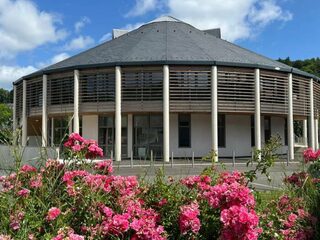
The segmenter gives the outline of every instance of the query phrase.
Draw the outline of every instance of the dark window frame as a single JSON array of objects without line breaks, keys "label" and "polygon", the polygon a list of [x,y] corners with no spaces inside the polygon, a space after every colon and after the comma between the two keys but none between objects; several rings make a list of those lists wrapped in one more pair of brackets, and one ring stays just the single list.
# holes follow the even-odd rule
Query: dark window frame
[{"label": "dark window frame", "polygon": [[251,124],[250,122],[251,126],[251,147],[255,147],[255,116],[253,115],[252,114],[250,120]]},{"label": "dark window frame", "polygon": [[287,146],[288,146],[288,122],[287,118],[284,118],[284,145]]},{"label": "dark window frame", "polygon": [[[227,147],[226,146],[226,115],[224,114],[218,114],[218,147],[223,148]],[[220,124],[223,123],[222,125]]]},{"label": "dark window frame", "polygon": [[[191,114],[185,113],[180,113],[182,114],[178,114],[178,147],[181,148],[191,148],[191,138],[192,140],[191,133]],[[188,140],[188,144],[182,144],[182,132],[180,132],[184,129],[188,129],[188,135],[189,139]],[[181,126],[181,120],[182,116],[188,116],[188,126]]]},{"label": "dark window frame", "polygon": [[[271,137],[271,117],[269,116],[264,116],[264,139],[266,144],[270,139]],[[268,128],[266,128],[266,121],[268,124]]]}]

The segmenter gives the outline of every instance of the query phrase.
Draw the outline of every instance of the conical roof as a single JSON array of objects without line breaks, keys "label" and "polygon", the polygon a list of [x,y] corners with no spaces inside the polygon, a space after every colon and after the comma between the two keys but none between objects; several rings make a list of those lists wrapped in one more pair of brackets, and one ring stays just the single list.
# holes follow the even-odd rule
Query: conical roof
[{"label": "conical roof", "polygon": [[[165,16],[159,18],[144,25],[115,39],[108,41],[86,51],[45,68],[28,76],[36,75],[42,73],[49,73],[64,69],[78,69],[90,67],[105,66],[113,66],[163,64],[214,65],[212,64],[232,66],[255,67],[285,71],[292,71],[291,67],[243,48],[227,41],[216,37],[191,25],[169,16]],[[294,69],[293,71],[299,74],[310,76],[310,74]]]}]

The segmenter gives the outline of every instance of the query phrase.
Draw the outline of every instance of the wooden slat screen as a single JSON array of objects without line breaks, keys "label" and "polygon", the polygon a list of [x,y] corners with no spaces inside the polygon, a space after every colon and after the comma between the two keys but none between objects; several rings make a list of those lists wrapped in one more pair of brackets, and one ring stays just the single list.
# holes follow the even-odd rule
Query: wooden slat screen
[{"label": "wooden slat screen", "polygon": [[26,98],[27,104],[26,102],[27,112],[27,116],[41,115],[42,113],[42,98],[43,86],[42,77],[37,77],[39,78],[31,79],[27,80],[26,85]]},{"label": "wooden slat screen", "polygon": [[261,103],[261,113],[287,114],[288,110],[288,74],[276,72],[261,70],[260,73],[260,87],[261,95],[260,99]]},{"label": "wooden slat screen", "polygon": [[162,68],[128,68],[122,68],[122,112],[130,112],[151,111],[155,112],[162,111],[163,87],[163,73]]},{"label": "wooden slat screen", "polygon": [[295,75],[293,75],[293,111],[294,115],[304,116],[308,116],[310,112],[310,99],[309,101],[310,93],[310,89],[309,85],[310,83],[310,79]]},{"label": "wooden slat screen", "polygon": [[80,108],[80,112],[113,112],[115,108],[115,76],[114,69],[96,69],[98,70],[84,71],[80,71],[80,83],[79,94]]},{"label": "wooden slat screen", "polygon": [[211,67],[186,66],[182,67],[178,66],[174,66],[170,68],[170,111],[177,112],[191,111],[194,112],[211,112]]},{"label": "wooden slat screen", "polygon": [[314,103],[314,114],[315,118],[318,117],[318,116],[320,112],[320,84],[317,80],[313,80]]},{"label": "wooden slat screen", "polygon": [[74,77],[73,72],[69,73],[68,73],[56,75],[49,75],[48,78],[48,113],[52,114],[64,112],[73,112],[74,92]]},{"label": "wooden slat screen", "polygon": [[225,67],[218,67],[218,108],[220,112],[254,112],[255,108],[255,78],[254,69],[250,69]]},{"label": "wooden slat screen", "polygon": [[18,124],[17,125],[18,127],[21,123],[22,116],[23,100],[23,83],[22,81],[17,85],[16,90],[16,119]]}]

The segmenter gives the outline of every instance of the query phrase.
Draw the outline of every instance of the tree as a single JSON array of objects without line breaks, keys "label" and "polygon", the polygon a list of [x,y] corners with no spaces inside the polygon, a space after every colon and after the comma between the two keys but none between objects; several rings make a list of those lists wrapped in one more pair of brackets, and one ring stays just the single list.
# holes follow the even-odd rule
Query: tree
[{"label": "tree", "polygon": [[13,90],[9,91],[2,88],[0,88],[0,103],[12,103],[13,101]]},{"label": "tree", "polygon": [[7,143],[10,139],[10,137],[12,133],[12,111],[6,104],[0,103],[0,143]]},{"label": "tree", "polygon": [[302,60],[295,60],[293,61],[288,57],[284,59],[279,58],[278,61],[298,69],[302,70],[320,77],[320,57],[314,58]]}]

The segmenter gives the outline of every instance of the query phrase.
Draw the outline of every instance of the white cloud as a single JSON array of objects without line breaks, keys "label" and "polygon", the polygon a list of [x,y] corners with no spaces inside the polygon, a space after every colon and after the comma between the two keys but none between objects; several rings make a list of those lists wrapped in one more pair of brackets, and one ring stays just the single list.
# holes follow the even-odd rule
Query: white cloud
[{"label": "white cloud", "polygon": [[289,12],[284,10],[273,0],[223,0],[225,1],[217,0],[168,0],[169,15],[170,14],[195,26],[201,29],[207,29],[220,27],[222,32],[222,37],[230,41],[234,41],[238,39],[250,38],[259,29],[274,21],[287,21],[292,19],[292,14]]},{"label": "white cloud", "polygon": [[21,67],[19,66],[10,66],[2,65],[4,66],[0,66],[0,88],[11,89],[12,89],[12,83],[20,78],[37,70],[38,69],[32,66]]},{"label": "white cloud", "polygon": [[257,6],[252,8],[251,13],[250,11],[249,17],[252,23],[256,23],[261,25],[264,26],[271,22],[275,20],[286,21],[288,21],[292,19],[293,15],[289,11],[285,11],[272,0],[268,0],[264,1],[258,2]]},{"label": "white cloud", "polygon": [[55,42],[62,39],[66,36],[66,31],[62,29],[58,29],[57,25],[59,21],[58,17],[44,11],[40,11],[32,1],[28,0],[0,0],[0,58],[12,58],[18,53],[24,51],[31,50],[43,44],[50,42]]},{"label": "white cloud", "polygon": [[[138,28],[144,24],[146,23],[140,22],[133,24],[128,24],[125,26],[121,28],[121,30],[125,30],[129,31],[129,32]],[[105,34],[100,38],[99,42],[101,43],[111,39],[112,37],[112,32],[111,34],[110,32]]]},{"label": "white cloud", "polygon": [[145,24],[146,23],[140,22],[133,24],[128,24],[121,29],[124,29],[130,31],[134,30]]},{"label": "white cloud", "polygon": [[166,11],[161,11],[174,17],[191,24],[200,29],[221,28],[223,38],[232,41],[240,39],[250,38],[263,29],[267,25],[275,21],[280,21],[285,22],[292,19],[292,13],[282,8],[279,4],[280,0],[197,0],[167,0],[163,1],[155,0],[136,0],[136,4],[132,10],[129,13],[133,16],[143,15],[149,11],[156,10],[163,10],[163,4],[166,4]]},{"label": "white cloud", "polygon": [[37,63],[36,66],[39,68],[43,68],[56,63],[66,59],[67,58],[68,58],[71,56],[67,53],[63,52],[61,53],[60,53],[54,56],[50,59],[47,61]]},{"label": "white cloud", "polygon": [[159,3],[158,0],[136,0],[135,6],[125,15],[128,17],[140,16],[148,12],[156,9]]},{"label": "white cloud", "polygon": [[84,49],[89,47],[89,46],[94,44],[94,39],[89,36],[82,36],[82,35],[78,37],[73,39],[68,43],[65,45],[64,49],[69,51],[78,50]]},{"label": "white cloud", "polygon": [[112,38],[112,34],[110,32],[105,34],[100,38],[99,42],[101,42],[99,43],[104,42],[111,39]]},{"label": "white cloud", "polygon": [[64,60],[70,57],[70,55],[64,52],[59,54],[58,54],[52,57],[51,62],[51,64],[53,64]]},{"label": "white cloud", "polygon": [[89,18],[88,17],[84,17],[82,18],[77,22],[76,22],[74,26],[76,33],[79,33],[85,25],[89,24],[91,22]]}]

